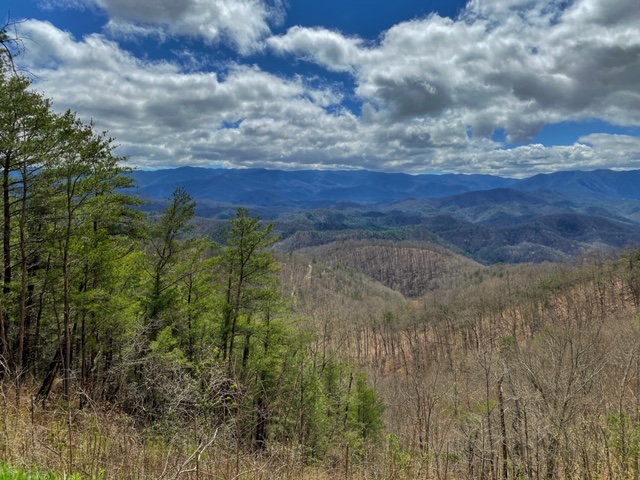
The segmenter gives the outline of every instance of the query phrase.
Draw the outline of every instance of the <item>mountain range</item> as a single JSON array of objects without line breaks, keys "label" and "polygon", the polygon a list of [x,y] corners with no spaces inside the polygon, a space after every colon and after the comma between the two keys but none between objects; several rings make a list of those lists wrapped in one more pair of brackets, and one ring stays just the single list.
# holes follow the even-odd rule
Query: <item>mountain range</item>
[{"label": "mountain range", "polygon": [[382,203],[414,198],[438,198],[473,192],[507,188],[523,192],[549,191],[578,200],[612,199],[617,200],[640,199],[640,170],[624,171],[601,170],[587,171],[568,171],[549,174],[540,174],[520,180],[489,175],[439,174],[414,175],[365,171],[288,171],[257,169],[235,170],[183,167],[175,169],[135,171],[131,174],[136,181],[141,196],[149,198],[169,197],[177,186],[184,186],[190,195],[197,199],[246,205],[277,206],[293,205],[306,206],[328,205],[340,201],[363,203]]},{"label": "mountain range", "polygon": [[280,247],[289,250],[347,240],[386,240],[435,243],[484,263],[558,261],[593,251],[618,250],[640,245],[640,170],[624,171],[601,170],[589,171],[567,171],[516,179],[489,175],[437,174],[414,175],[363,171],[284,171],[260,169],[234,170],[182,167],[178,169],[131,172],[137,186],[133,193],[148,202],[146,209],[152,211],[161,209],[176,188],[183,187],[196,201],[200,227],[214,235],[218,226],[233,214],[237,206],[247,207],[255,214],[272,221],[283,237]]}]

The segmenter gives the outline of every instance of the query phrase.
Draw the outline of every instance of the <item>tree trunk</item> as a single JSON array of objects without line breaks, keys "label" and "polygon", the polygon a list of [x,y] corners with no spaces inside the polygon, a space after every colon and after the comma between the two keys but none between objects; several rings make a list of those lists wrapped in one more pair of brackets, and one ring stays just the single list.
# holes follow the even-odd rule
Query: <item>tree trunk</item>
[{"label": "tree trunk", "polygon": [[[2,181],[3,198],[3,286],[2,290],[3,298],[7,299],[11,290],[10,285],[12,280],[11,257],[11,217],[9,188],[10,178],[11,156],[9,152],[5,157],[3,169],[3,183]],[[10,353],[9,342],[9,316],[4,301],[0,303],[0,379],[4,378],[9,372]]]},{"label": "tree trunk", "polygon": [[498,398],[499,408],[500,424],[502,439],[501,443],[502,457],[502,480],[508,480],[508,453],[507,438],[504,403],[503,382],[504,376],[501,376],[498,382]]}]

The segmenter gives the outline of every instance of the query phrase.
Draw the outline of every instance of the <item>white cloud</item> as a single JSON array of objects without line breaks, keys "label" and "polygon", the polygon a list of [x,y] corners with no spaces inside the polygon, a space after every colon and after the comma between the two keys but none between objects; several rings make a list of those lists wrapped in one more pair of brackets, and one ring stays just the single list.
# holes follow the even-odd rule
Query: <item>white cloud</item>
[{"label": "white cloud", "polygon": [[[271,33],[270,24],[282,21],[283,8],[280,0],[269,3],[265,0],[74,0],[63,0],[62,6],[91,7],[99,7],[107,13],[110,20],[106,27],[112,34],[129,36],[152,35],[162,37],[168,34],[201,38],[208,42],[228,41],[242,54],[249,54],[261,48],[262,40]],[[50,0],[52,6],[60,6],[60,0]]]},{"label": "white cloud", "polygon": [[269,39],[269,46],[280,52],[287,52],[332,70],[352,71],[357,82],[357,94],[378,111],[377,120],[397,121],[414,118],[438,117],[442,121],[458,121],[474,126],[474,131],[488,134],[496,128],[505,128],[511,141],[526,141],[536,135],[544,123],[599,118],[618,125],[640,125],[640,37],[636,31],[640,15],[637,0],[577,0],[570,6],[559,0],[472,0],[458,20],[433,16],[399,24],[387,31],[377,46],[364,46],[362,42],[320,29],[291,28],[285,36]]},{"label": "white cloud", "polygon": [[582,137],[578,140],[579,144],[587,146],[596,151],[601,160],[601,164],[595,166],[600,166],[605,162],[610,168],[625,169],[637,169],[640,165],[640,137],[626,135],[604,134],[591,134]]},{"label": "white cloud", "polygon": [[315,62],[330,70],[339,72],[350,71],[357,62],[363,42],[359,39],[346,37],[339,33],[322,28],[305,28],[297,26],[289,29],[285,35],[272,37],[267,40],[267,44],[277,53],[298,55],[307,60]]},{"label": "white cloud", "polygon": [[572,8],[567,12],[566,19],[576,25],[583,23],[594,24],[600,26],[618,26],[623,24],[637,27],[640,16],[640,6],[637,2],[626,0],[583,0],[574,3]]},{"label": "white cloud", "polygon": [[[387,32],[374,57],[376,61],[363,63],[359,68],[359,90],[363,95],[390,105],[390,114],[397,116],[397,109],[411,116],[430,115],[436,106],[443,109],[445,116],[460,116],[473,124],[478,115],[487,120],[486,112],[493,112],[493,128],[505,128],[513,140],[522,141],[535,135],[541,123],[597,118],[621,125],[637,125],[640,121],[637,103],[640,92],[640,38],[632,25],[611,28],[597,24],[587,24],[579,18],[565,22],[562,14],[552,23],[550,14],[538,13],[537,20],[545,19],[544,23],[530,21],[530,15],[519,16],[512,13],[508,18],[497,24],[480,18],[471,23],[434,17],[398,25]],[[406,88],[398,88],[397,94],[381,87],[380,76],[386,76],[386,81],[402,87],[409,81],[413,85],[424,81],[440,94],[435,102],[430,94],[414,95],[411,102],[405,101]],[[496,2],[499,8],[522,6],[522,1]],[[631,11],[636,0],[626,0],[627,5]],[[495,5],[491,2],[481,2],[485,5]]]},{"label": "white cloud", "polygon": [[[322,148],[339,155],[342,144],[348,144],[351,133],[357,126],[357,120],[350,112],[337,108],[337,112],[329,114],[324,109],[340,101],[340,96],[330,89],[311,88],[300,79],[287,80],[262,71],[256,67],[231,65],[223,77],[213,73],[183,73],[177,65],[165,62],[145,62],[120,49],[117,44],[100,35],[91,35],[79,41],[48,23],[31,20],[20,24],[21,33],[31,40],[29,54],[22,60],[29,62],[25,66],[42,80],[35,86],[54,99],[54,107],[63,110],[69,108],[78,112],[84,120],[95,119],[99,128],[108,130],[122,146],[121,153],[131,155],[133,162],[142,165],[208,164],[211,160],[242,166],[284,158],[305,164],[315,148]],[[225,128],[239,122],[238,128]]]}]

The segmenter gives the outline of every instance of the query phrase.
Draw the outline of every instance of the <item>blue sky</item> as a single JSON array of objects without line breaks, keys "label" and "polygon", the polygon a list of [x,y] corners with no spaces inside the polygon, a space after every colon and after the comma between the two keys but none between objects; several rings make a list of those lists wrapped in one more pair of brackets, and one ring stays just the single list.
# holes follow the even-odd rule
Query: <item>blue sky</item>
[{"label": "blue sky", "polygon": [[431,172],[486,173],[517,177],[568,169],[640,169],[640,2],[636,0],[479,0],[461,1],[360,0],[9,0],[5,8],[27,48],[18,58],[19,65],[34,78],[34,87],[52,99],[57,110],[71,109],[113,135],[131,165],[148,169],[186,165],[244,168],[257,167],[292,169],[360,169],[414,173]]}]

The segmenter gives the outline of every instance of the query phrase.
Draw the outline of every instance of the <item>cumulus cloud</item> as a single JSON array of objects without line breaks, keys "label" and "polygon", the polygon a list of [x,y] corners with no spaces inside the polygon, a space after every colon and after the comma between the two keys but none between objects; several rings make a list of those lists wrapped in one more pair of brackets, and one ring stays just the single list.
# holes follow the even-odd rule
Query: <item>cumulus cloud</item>
[{"label": "cumulus cloud", "polygon": [[588,146],[598,153],[602,161],[607,161],[611,168],[624,169],[631,169],[638,168],[640,160],[640,137],[616,134],[592,134],[582,137],[578,140],[579,144]]},{"label": "cumulus cloud", "polygon": [[[242,54],[248,54],[260,48],[263,39],[271,33],[269,24],[281,21],[283,13],[283,7],[279,0],[269,2],[263,0],[86,0],[63,0],[65,6],[85,7],[89,6],[103,9],[110,17],[106,29],[116,35],[121,34],[129,36],[152,35],[162,37],[168,34],[202,38],[208,42],[229,41]],[[59,0],[50,0],[55,5]]]},{"label": "cumulus cloud", "polygon": [[635,0],[578,0],[571,2],[556,0],[472,0],[457,20],[442,18],[436,15],[399,24],[384,33],[378,45],[368,46],[334,32],[296,27],[283,36],[268,41],[271,46],[281,52],[285,51],[334,70],[353,71],[358,85],[357,92],[364,101],[387,113],[390,121],[427,116],[438,116],[445,121],[461,118],[467,124],[477,126],[474,131],[486,134],[498,128],[506,129],[509,139],[516,142],[527,141],[538,133],[543,123],[598,118],[617,125],[637,125],[640,121],[640,82],[640,38],[637,34],[640,8]]},{"label": "cumulus cloud", "polygon": [[573,7],[566,16],[567,20],[575,23],[581,22],[603,26],[616,26],[621,24],[636,25],[640,18],[640,6],[635,2],[631,2],[627,0],[611,0],[607,1],[599,0],[585,0],[580,2],[576,2]]},{"label": "cumulus cloud", "polygon": [[296,26],[289,29],[285,35],[272,37],[267,40],[267,45],[278,54],[293,54],[313,62],[317,63],[330,70],[339,72],[350,71],[357,62],[361,47],[363,43],[361,39],[346,37],[339,33],[322,28],[305,28]]},{"label": "cumulus cloud", "polygon": [[[485,120],[493,118],[493,128],[505,128],[510,138],[516,141],[526,141],[536,134],[542,123],[593,118],[600,118],[617,125],[637,125],[640,120],[636,106],[640,93],[640,38],[631,24],[624,24],[614,29],[594,21],[594,8],[585,10],[582,4],[596,1],[576,2],[570,9],[558,10],[552,2],[479,1],[470,3],[466,12],[467,21],[456,21],[434,17],[398,25],[386,33],[379,47],[358,66],[359,92],[374,99],[380,98],[391,105],[389,114],[397,116],[397,108],[412,116],[430,114],[432,104],[430,95],[416,96],[415,102],[407,102],[401,89],[389,99],[388,90],[379,88],[382,70],[396,84],[423,82],[434,87],[432,91],[442,92],[437,106],[443,109],[445,118],[460,116],[469,124],[476,123],[479,115]],[[628,10],[634,10],[635,0],[626,0]],[[512,12],[519,8],[529,9],[521,15]],[[501,18],[500,23],[494,23],[493,18]],[[425,111],[418,109],[421,102]]]},{"label": "cumulus cloud", "polygon": [[54,99],[54,107],[63,110],[71,107],[85,120],[95,119],[99,128],[107,129],[122,146],[119,153],[133,156],[133,162],[141,166],[193,164],[206,164],[212,161],[227,165],[246,166],[281,158],[294,158],[303,165],[309,152],[317,149],[326,150],[322,158],[348,150],[348,136],[357,126],[357,120],[351,113],[338,107],[328,114],[325,109],[340,101],[340,95],[328,88],[311,88],[301,79],[283,79],[251,66],[231,65],[223,74],[198,72],[184,73],[175,63],[143,61],[120,49],[117,44],[101,35],[91,35],[78,40],[49,23],[31,20],[20,24],[21,33],[31,41],[26,67],[40,79],[36,86]]}]

